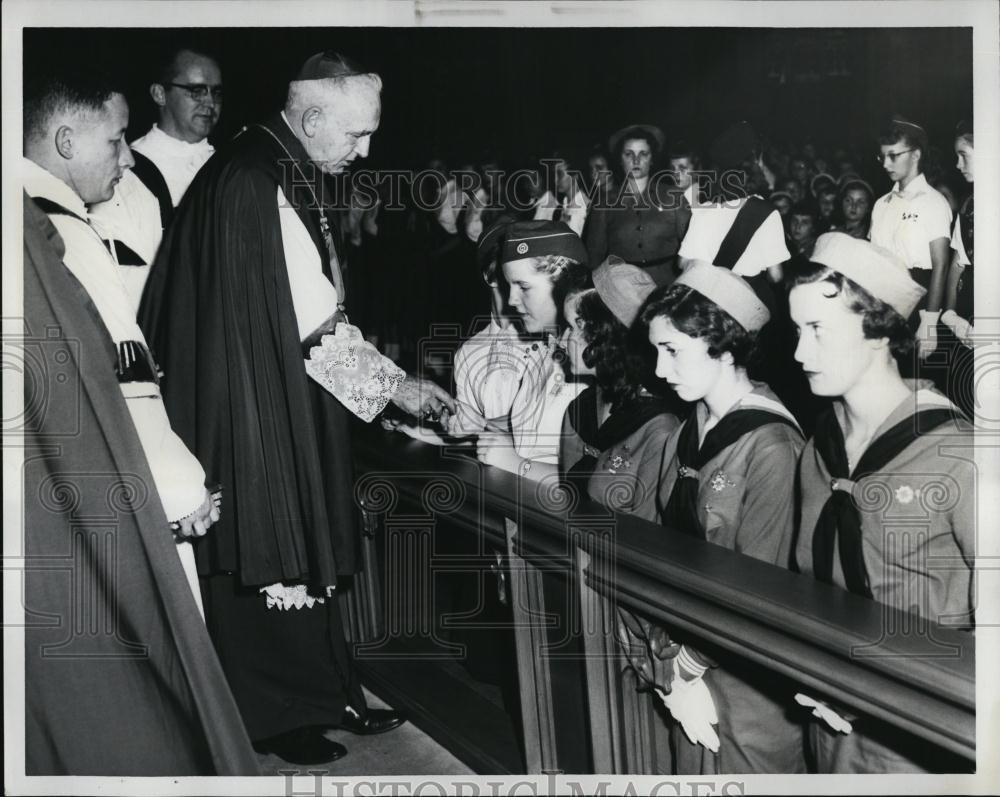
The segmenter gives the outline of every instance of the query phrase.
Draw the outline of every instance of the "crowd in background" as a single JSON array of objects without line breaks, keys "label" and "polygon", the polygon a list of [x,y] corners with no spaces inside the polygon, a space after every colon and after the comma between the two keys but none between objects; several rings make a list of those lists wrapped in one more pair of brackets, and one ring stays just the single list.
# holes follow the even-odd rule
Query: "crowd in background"
[{"label": "crowd in background", "polygon": [[[420,178],[423,191],[400,192],[404,199],[420,198],[386,210],[370,197],[345,212],[349,258],[348,280],[354,290],[351,311],[363,322],[367,334],[409,365],[420,363],[447,382],[447,357],[442,354],[482,326],[489,314],[490,298],[476,267],[476,240],[488,223],[505,214],[518,219],[563,219],[585,240],[592,269],[611,253],[644,267],[632,243],[609,251],[598,208],[622,197],[630,164],[624,161],[623,140],[612,138],[606,145],[555,152],[526,163],[508,163],[496,156],[462,161],[452,170],[442,157],[431,158],[417,174],[433,173],[437,179]],[[882,167],[875,129],[867,149],[818,145],[812,142],[769,142],[765,133],[760,140],[760,158],[746,165],[746,190],[769,201],[779,212],[791,261],[807,261],[818,236],[834,229],[868,241],[876,199],[890,191],[893,184]],[[685,206],[719,197],[718,169],[710,156],[708,143],[669,142],[656,128],[645,126],[650,157],[649,171],[664,178],[657,185],[680,190]],[[953,219],[963,209],[971,227],[971,184],[956,167],[952,141],[922,152],[921,172],[931,187],[945,199]],[[968,369],[942,347],[926,366],[926,374],[971,413],[973,399],[956,382]],[[971,314],[971,271],[963,282],[967,295],[958,315],[968,319]],[[668,263],[665,283],[678,273],[675,259]],[[954,295],[941,309],[956,309]]]}]

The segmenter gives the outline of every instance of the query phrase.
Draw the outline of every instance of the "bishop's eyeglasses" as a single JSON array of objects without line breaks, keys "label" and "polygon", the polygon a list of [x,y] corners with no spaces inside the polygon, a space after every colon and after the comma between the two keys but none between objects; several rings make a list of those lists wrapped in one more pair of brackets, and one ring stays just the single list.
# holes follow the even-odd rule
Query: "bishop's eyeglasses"
[{"label": "bishop's eyeglasses", "polygon": [[223,87],[219,85],[210,86],[206,84],[184,84],[171,82],[164,85],[182,89],[195,101],[203,102],[211,95],[212,99],[216,101],[221,101],[223,97]]}]

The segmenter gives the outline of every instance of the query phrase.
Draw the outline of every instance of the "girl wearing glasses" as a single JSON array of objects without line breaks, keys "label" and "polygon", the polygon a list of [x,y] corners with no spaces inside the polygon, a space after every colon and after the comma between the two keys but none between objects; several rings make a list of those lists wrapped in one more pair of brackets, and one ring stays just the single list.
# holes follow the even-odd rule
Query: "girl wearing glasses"
[{"label": "girl wearing glasses", "polygon": [[889,250],[902,259],[914,281],[927,290],[926,298],[919,308],[919,327],[916,335],[918,356],[922,361],[936,348],[936,331],[944,297],[950,254],[951,209],[946,199],[928,184],[923,172],[929,149],[927,132],[919,125],[896,114],[879,135],[880,153],[876,158],[894,184],[893,189],[876,202],[872,212],[871,242]]}]

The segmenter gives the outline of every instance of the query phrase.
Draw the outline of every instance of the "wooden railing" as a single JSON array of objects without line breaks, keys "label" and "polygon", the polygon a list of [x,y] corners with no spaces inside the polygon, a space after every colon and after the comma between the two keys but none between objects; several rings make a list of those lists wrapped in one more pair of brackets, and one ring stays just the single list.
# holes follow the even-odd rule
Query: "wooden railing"
[{"label": "wooden railing", "polygon": [[[568,498],[551,483],[537,484],[480,464],[460,450],[430,446],[370,427],[354,441],[358,500],[364,510],[369,536],[383,533],[394,517],[447,526],[478,535],[484,548],[506,553],[509,598],[514,620],[525,766],[528,772],[567,770],[567,750],[578,749],[582,732],[587,738],[589,771],[606,773],[653,772],[665,766],[660,754],[662,723],[627,687],[627,671],[614,647],[612,608],[616,603],[762,666],[787,683],[789,699],[798,691],[835,701],[862,716],[877,718],[975,766],[974,636],[905,614],[789,571],[606,508],[576,495]],[[350,608],[357,642],[384,634],[379,617],[385,610],[378,583],[385,564],[370,557]],[[585,696],[578,712],[587,728],[563,720],[575,693]],[[575,660],[581,687],[575,692],[568,669]]]}]

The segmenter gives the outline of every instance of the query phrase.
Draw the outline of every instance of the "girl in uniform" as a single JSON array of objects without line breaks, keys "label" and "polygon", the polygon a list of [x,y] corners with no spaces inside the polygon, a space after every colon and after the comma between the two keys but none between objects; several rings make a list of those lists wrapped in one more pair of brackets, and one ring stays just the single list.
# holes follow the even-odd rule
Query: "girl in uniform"
[{"label": "girl in uniform", "polygon": [[593,272],[594,288],[567,296],[564,309],[568,327],[565,336],[569,368],[575,376],[594,376],[596,384],[585,389],[570,403],[563,418],[560,457],[561,470],[584,493],[600,503],[612,505],[613,509],[654,521],[658,518],[656,495],[663,449],[667,436],[679,423],[668,402],[650,393],[643,384],[653,375],[644,340],[638,340],[633,326],[643,303],[657,285],[645,271],[612,256]]},{"label": "girl in uniform", "polygon": [[513,223],[506,230],[501,251],[501,266],[509,291],[508,304],[517,315],[522,338],[529,344],[525,351],[526,367],[509,414],[510,435],[500,432],[483,432],[478,435],[477,456],[482,462],[537,480],[558,471],[559,440],[563,414],[567,406],[583,388],[583,384],[567,381],[557,357],[557,342],[565,328],[562,303],[571,291],[582,286],[589,273],[586,267],[586,252],[580,237],[561,221],[530,220]]},{"label": "girl in uniform", "polygon": [[[680,401],[656,397],[645,386],[653,375],[645,327],[636,321],[643,304],[657,285],[645,271],[612,256],[593,272],[595,288],[569,295],[564,306],[567,320],[566,349],[570,369],[577,377],[593,376],[596,384],[584,390],[568,407],[563,420],[560,467],[572,489],[618,511],[656,522],[659,517],[657,493],[666,439],[677,426]],[[616,607],[617,637],[637,679],[632,685],[645,691],[657,683],[670,683],[665,675],[677,650],[664,629],[622,607]]]},{"label": "girl in uniform", "polygon": [[[751,382],[746,371],[757,333],[769,319],[769,311],[744,279],[725,269],[699,262],[687,270],[668,290],[654,293],[642,315],[657,353],[656,375],[667,381],[680,398],[696,405],[686,420],[667,440],[659,493],[663,523],[674,533],[685,534],[787,568],[792,546],[795,464],[804,441],[795,419],[766,384]],[[659,693],[679,726],[672,730],[677,774],[722,773],[795,773],[804,771],[802,729],[786,717],[787,700],[767,685],[774,678],[750,665],[726,658],[719,666],[697,651],[697,642],[687,641],[674,659],[671,690]]]},{"label": "girl in uniform", "polygon": [[[817,421],[815,434],[804,449],[799,469],[801,515],[795,554],[799,570],[823,581],[946,626],[972,627],[972,568],[974,554],[975,480],[972,433],[951,401],[925,384],[902,380],[894,356],[913,346],[906,320],[925,293],[892,253],[837,231],[819,237],[811,262],[794,275],[789,298],[792,319],[800,335],[796,353],[814,393],[835,399],[832,407]],[[935,753],[870,718],[843,717],[813,698],[798,701],[816,708],[809,735],[819,772],[878,773],[952,771]]]},{"label": "girl in uniform", "polygon": [[928,138],[924,127],[897,116],[892,118],[879,137],[880,151],[878,160],[894,184],[893,189],[878,200],[873,208],[870,235],[871,242],[890,251],[901,260],[910,271],[912,278],[926,290],[926,296],[919,306],[919,327],[916,335],[918,355],[924,359],[933,351],[937,325],[944,299],[946,278],[950,260],[949,245],[952,213],[946,198],[929,185],[922,171],[930,152]]}]

